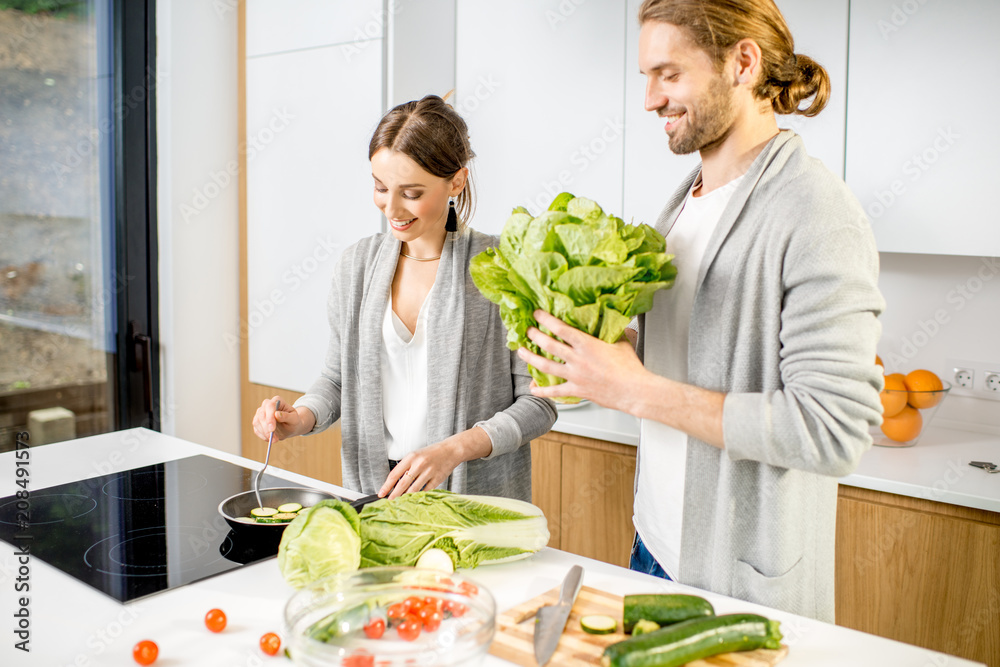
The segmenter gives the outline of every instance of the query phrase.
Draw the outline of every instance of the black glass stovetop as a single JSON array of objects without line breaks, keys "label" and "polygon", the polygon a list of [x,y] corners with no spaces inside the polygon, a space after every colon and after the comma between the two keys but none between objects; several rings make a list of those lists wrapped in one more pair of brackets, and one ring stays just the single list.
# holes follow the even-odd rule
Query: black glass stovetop
[{"label": "black glass stovetop", "polygon": [[[31,491],[27,499],[28,523],[23,526],[25,504],[15,496],[0,498],[0,538],[20,549],[26,543],[31,555],[118,600],[125,602],[196,581],[276,555],[277,541],[239,538],[218,511],[219,503],[232,495],[253,489],[255,471],[208,456],[200,455]],[[264,473],[260,488],[302,486]]]}]

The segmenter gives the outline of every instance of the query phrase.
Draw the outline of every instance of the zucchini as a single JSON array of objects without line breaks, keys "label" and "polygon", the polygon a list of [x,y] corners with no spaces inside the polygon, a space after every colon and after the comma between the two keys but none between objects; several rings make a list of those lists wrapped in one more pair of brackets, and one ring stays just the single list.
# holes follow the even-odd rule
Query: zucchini
[{"label": "zucchini", "polygon": [[299,514],[292,512],[280,512],[270,517],[280,521],[289,522],[296,518]]},{"label": "zucchini", "polygon": [[586,633],[598,635],[609,634],[614,633],[617,628],[617,623],[615,619],[610,616],[599,614],[583,616],[580,620],[581,627]]},{"label": "zucchini", "polygon": [[285,519],[277,518],[281,515],[275,514],[276,515],[256,517],[255,523],[260,524],[287,524],[289,521]]},{"label": "zucchini", "polygon": [[272,516],[278,513],[278,510],[273,508],[267,507],[259,507],[253,508],[250,512],[251,516],[256,517],[267,517]]},{"label": "zucchini", "polygon": [[780,623],[755,614],[731,614],[719,616],[697,618],[681,622],[610,645],[603,651],[602,664],[606,667],[678,667],[692,661],[734,651],[746,651],[762,648],[776,649],[780,647],[781,634],[779,628]]},{"label": "zucchini", "polygon": [[660,629],[660,625],[652,621],[642,619],[635,623],[632,629],[632,635],[637,636],[651,632]]},{"label": "zucchini", "polygon": [[634,625],[640,620],[649,620],[663,626],[695,618],[713,616],[714,608],[707,600],[699,596],[682,594],[644,594],[640,595],[625,595],[623,602],[623,628],[626,633],[631,633]]},{"label": "zucchini", "polygon": [[279,513],[295,513],[304,508],[300,504],[295,502],[291,502],[280,505],[277,509]]}]

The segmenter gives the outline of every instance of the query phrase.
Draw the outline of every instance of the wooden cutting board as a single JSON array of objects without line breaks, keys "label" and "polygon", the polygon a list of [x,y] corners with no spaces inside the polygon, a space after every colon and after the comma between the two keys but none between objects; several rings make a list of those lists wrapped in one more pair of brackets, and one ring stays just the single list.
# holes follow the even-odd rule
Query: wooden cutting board
[{"label": "wooden cutting board", "polygon": [[[605,635],[590,635],[580,628],[580,617],[590,614],[604,614],[621,621],[623,609],[623,597],[583,586],[576,600],[556,652],[548,664],[554,667],[590,667],[601,664],[601,655],[606,646],[627,638],[621,631]],[[536,667],[533,644],[534,614],[541,606],[558,601],[559,587],[544,593],[499,615],[497,619],[497,631],[490,648],[492,655],[524,667]],[[781,661],[788,654],[788,647],[783,645],[779,650],[760,649],[746,652],[727,653],[688,663],[687,667],[771,667]]]}]

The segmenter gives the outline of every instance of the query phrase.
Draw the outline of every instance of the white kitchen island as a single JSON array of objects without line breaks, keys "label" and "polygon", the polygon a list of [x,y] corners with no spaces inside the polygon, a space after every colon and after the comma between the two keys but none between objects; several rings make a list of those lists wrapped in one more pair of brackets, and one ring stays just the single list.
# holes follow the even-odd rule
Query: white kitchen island
[{"label": "white kitchen island", "polygon": [[[13,545],[0,541],[0,658],[0,666],[84,667],[94,665],[135,665],[130,654],[134,643],[149,638],[159,645],[158,667],[195,665],[245,667],[287,663],[283,658],[266,656],[258,649],[258,637],[270,631],[282,634],[282,609],[293,591],[283,580],[273,558],[123,605],[38,559],[29,560],[29,593],[15,592],[19,566]],[[917,667],[966,666],[975,663],[665,581],[549,548],[527,559],[506,565],[485,566],[466,573],[492,592],[501,611],[558,586],[571,564],[580,563],[586,570],[584,585],[619,594],[646,592],[693,592],[709,599],[720,613],[751,611],[779,620],[790,654],[781,664],[788,667],[822,667],[867,666]],[[28,449],[30,453],[30,491],[35,492],[66,482],[202,454],[258,470],[261,464],[145,429],[135,429]],[[15,649],[14,614],[23,595],[30,597],[30,654]],[[0,454],[0,498],[15,494],[15,482],[15,453]],[[268,472],[292,481],[352,497],[360,495],[292,473],[268,468]],[[217,636],[206,629],[202,618],[210,608],[222,608],[228,615],[228,628]],[[483,664],[495,666],[511,664],[490,656]]]}]

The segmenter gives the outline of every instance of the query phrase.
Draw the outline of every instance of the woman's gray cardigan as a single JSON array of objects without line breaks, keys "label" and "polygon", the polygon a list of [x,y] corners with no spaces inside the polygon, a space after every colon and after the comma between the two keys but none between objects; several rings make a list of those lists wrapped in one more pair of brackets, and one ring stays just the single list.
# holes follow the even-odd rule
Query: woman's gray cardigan
[{"label": "woman's gray cardigan", "polygon": [[[492,439],[493,449],[489,457],[459,464],[443,487],[459,493],[494,495],[531,501],[530,440],[546,433],[558,417],[553,402],[530,395],[527,367],[507,346],[506,332],[497,307],[484,298],[474,286],[468,269],[471,258],[497,241],[472,229],[447,234],[428,308],[428,332],[427,443],[436,443],[479,424]],[[306,394],[294,404],[309,408],[317,418],[313,433],[322,431],[341,418],[343,485],[368,494],[377,492],[389,474],[382,410],[381,365],[382,324],[401,245],[390,233],[367,237],[344,251],[335,270],[328,303],[330,339],[323,371]]]},{"label": "woman's gray cardigan", "polygon": [[[780,132],[758,156],[724,211],[702,260],[691,318],[688,354],[690,384],[727,393],[723,410],[724,450],[688,437],[679,580],[685,584],[827,621],[834,622],[834,549],[838,478],[852,472],[872,442],[868,426],[880,423],[882,376],[874,361],[884,303],[877,286],[878,256],[870,227],[862,208],[841,179],[806,154],[802,140],[791,131]],[[698,170],[679,188],[656,224],[662,232],[670,227]]]}]

